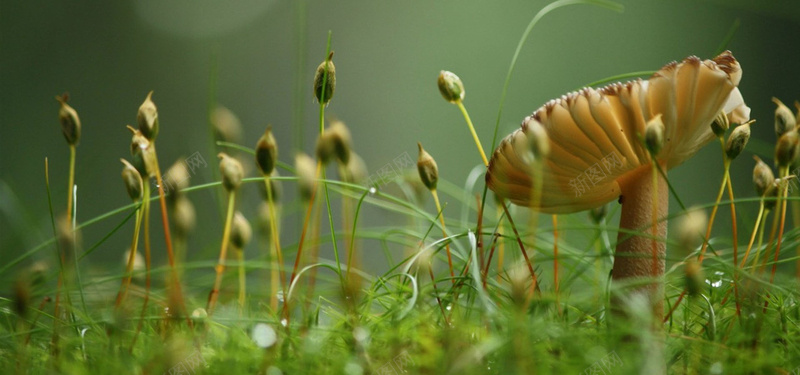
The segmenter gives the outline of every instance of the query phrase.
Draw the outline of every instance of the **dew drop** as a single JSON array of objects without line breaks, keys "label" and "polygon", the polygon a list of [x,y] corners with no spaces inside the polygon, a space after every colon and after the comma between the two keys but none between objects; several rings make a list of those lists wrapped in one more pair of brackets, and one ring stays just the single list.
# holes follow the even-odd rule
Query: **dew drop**
[{"label": "dew drop", "polygon": [[353,335],[356,340],[357,341],[362,345],[364,345],[365,341],[369,339],[369,332],[365,329],[362,327],[356,327],[353,331]]},{"label": "dew drop", "polygon": [[352,362],[350,362],[346,364],[344,369],[344,373],[348,375],[362,375],[364,374],[364,370],[359,364]]},{"label": "dew drop", "polygon": [[277,336],[276,333],[272,327],[266,324],[262,323],[257,323],[253,328],[251,333],[251,337],[258,347],[263,348],[267,348],[273,346],[277,340]]},{"label": "dew drop", "polygon": [[279,303],[284,303],[284,295],[282,290],[279,290],[276,295],[276,297]]}]

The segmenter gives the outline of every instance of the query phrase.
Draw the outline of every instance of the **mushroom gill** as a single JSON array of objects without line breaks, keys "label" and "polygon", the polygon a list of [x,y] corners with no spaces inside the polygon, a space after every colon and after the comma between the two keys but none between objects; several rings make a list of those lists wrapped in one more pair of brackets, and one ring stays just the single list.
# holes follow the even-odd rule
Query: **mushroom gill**
[{"label": "mushroom gill", "polygon": [[530,159],[526,157],[527,150],[519,146],[527,144],[518,140],[527,136],[529,123],[536,120],[545,128],[549,137],[551,152],[545,163],[540,207],[531,208],[546,213],[570,213],[593,208],[618,198],[620,194],[619,180],[638,167],[649,164],[649,156],[639,138],[644,132],[645,123],[661,113],[665,129],[665,143],[658,157],[659,163],[670,169],[684,162],[715,137],[709,126],[719,112],[724,111],[731,123],[743,123],[749,119],[749,112],[737,87],[741,77],[740,66],[731,53],[726,51],[713,59],[702,61],[694,56],[666,65],[647,80],[640,79],[623,83],[616,83],[599,89],[585,88],[550,101],[523,120],[521,127],[502,140],[492,156],[485,180],[492,191],[518,205],[530,206],[532,182]]}]

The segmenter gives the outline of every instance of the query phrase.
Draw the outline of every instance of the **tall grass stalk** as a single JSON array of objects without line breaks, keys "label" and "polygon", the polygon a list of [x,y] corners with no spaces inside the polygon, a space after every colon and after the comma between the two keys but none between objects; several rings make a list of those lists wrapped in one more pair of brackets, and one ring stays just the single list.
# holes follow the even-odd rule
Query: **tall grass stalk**
[{"label": "tall grass stalk", "polygon": [[134,227],[134,232],[125,271],[126,275],[123,280],[115,302],[115,309],[119,309],[126,298],[133,274],[133,268],[138,246],[138,240],[142,218],[144,210],[142,208],[145,203],[142,202],[139,207],[135,208],[136,216]]},{"label": "tall grass stalk", "polygon": [[[710,215],[708,221],[706,232],[704,236],[702,245],[697,260],[698,264],[702,265],[708,247],[712,229],[715,221],[716,216],[723,194],[725,193],[729,178],[729,171],[730,163],[725,152],[725,144],[724,137],[720,135],[719,139],[722,145],[723,163],[724,172],[722,181]],[[672,314],[684,298],[687,292],[685,287],[670,310],[665,315],[662,321],[665,322],[669,320]]]},{"label": "tall grass stalk", "polygon": [[227,210],[219,258],[218,262],[215,268],[216,274],[214,285],[209,297],[206,310],[210,316],[213,312],[217,301],[221,285],[222,279],[226,266],[227,253],[230,237],[231,227],[234,211],[236,191],[232,189],[229,193]]},{"label": "tall grass stalk", "polygon": [[[59,349],[60,301],[64,279],[65,258],[62,249],[60,249],[59,242],[55,241],[57,264],[59,265],[59,269],[54,307],[53,320],[53,332],[51,342],[51,348],[55,358],[58,358],[60,351]],[[45,156],[45,184],[48,200],[48,205],[52,230],[54,239],[58,238],[55,222],[55,218],[52,201],[49,178],[49,167],[48,158]],[[70,298],[67,292],[66,299]]]},{"label": "tall grass stalk", "polygon": [[132,342],[130,350],[133,351],[140,332],[145,321],[144,319],[150,297],[151,283],[151,254],[150,231],[150,221],[149,217],[150,207],[150,181],[148,177],[143,185],[142,212],[141,214],[144,222],[144,230],[145,268],[145,289],[140,317]]},{"label": "tall grass stalk", "polygon": [[[770,284],[773,284],[778,262],[780,251],[782,244],[784,231],[785,227],[789,187],[789,182],[787,178],[789,174],[788,167],[783,167],[778,171],[783,185],[780,186],[780,191],[777,204],[780,208],[780,215],[775,215],[780,217],[780,223],[778,228],[778,234],[770,277]],[[765,300],[764,307],[765,311],[769,304],[769,291]]]},{"label": "tall grass stalk", "polygon": [[[439,218],[442,229],[442,234],[443,238],[448,238],[447,233],[442,206],[440,202],[438,194],[437,189],[431,189],[430,191],[434,200],[437,211],[437,215]],[[451,253],[450,245],[448,241],[445,246],[446,246],[446,252],[451,280],[454,286],[456,282]]]},{"label": "tall grass stalk", "polygon": [[720,136],[720,139],[724,163],[724,170],[727,190],[730,202],[732,237],[733,259],[734,278],[734,294],[737,316],[741,315],[741,300],[739,294],[739,288],[738,261],[739,257],[738,250],[738,232],[736,210],[735,205],[735,201],[730,173],[731,159],[727,156],[726,149],[726,145]]},{"label": "tall grass stalk", "polygon": [[[504,232],[504,227],[502,222],[503,212],[502,208],[498,205],[496,208],[496,218],[498,225],[497,234],[499,238],[497,245],[497,282],[501,282],[503,277],[504,272],[505,250],[505,242],[503,238]],[[502,205],[502,202],[498,203]]]},{"label": "tall grass stalk", "polygon": [[183,315],[190,328],[194,325],[187,311],[181,287],[181,284],[176,265],[169,225],[165,195],[163,186],[164,186],[156,151],[155,140],[153,140],[151,146],[153,149],[153,156],[155,160],[155,171],[161,211],[161,216],[169,265],[171,273],[172,285],[171,293],[178,303],[179,313]]},{"label": "tall grass stalk", "polygon": [[[298,274],[300,264],[303,257],[303,253],[306,236],[311,221],[311,217],[314,210],[314,205],[315,199],[318,189],[315,178],[314,188],[313,186],[310,197],[307,204],[300,237],[298,244],[298,248],[291,276],[290,277],[289,286],[293,285]],[[284,296],[283,315],[285,319],[289,314],[289,304],[288,295]],[[322,166],[319,162],[316,167],[315,177],[320,175]],[[277,304],[277,300],[275,300],[274,304]]]},{"label": "tall grass stalk", "polygon": [[[294,283],[302,256],[302,246],[316,195],[317,183],[319,176],[326,180],[325,170],[319,160],[317,161],[316,176],[313,191],[309,200],[305,221],[304,222],[295,263],[289,285]],[[333,223],[333,214],[330,205],[330,201],[327,184],[323,183],[323,187],[325,194],[325,198],[333,245],[337,266],[337,271],[341,284],[342,288],[345,288],[344,281],[342,277],[341,266],[335,235],[335,227]],[[325,108],[330,98],[326,99],[328,76],[329,71],[326,64],[326,69],[322,69],[322,82],[319,99],[319,136],[324,135],[324,128]],[[328,31],[325,59],[323,64],[331,58],[331,42],[332,32]],[[287,322],[287,328],[290,316],[288,294],[284,299],[283,315]]]},{"label": "tall grass stalk", "polygon": [[285,275],[283,258],[280,240],[280,234],[277,221],[279,220],[275,206],[270,177],[265,175],[264,179],[267,195],[267,202],[270,219],[270,226],[271,238],[274,244],[271,246],[270,259],[273,263],[271,271],[271,282],[270,305],[273,311],[277,311],[277,304],[278,286],[285,297],[286,289],[284,284],[286,279]]}]

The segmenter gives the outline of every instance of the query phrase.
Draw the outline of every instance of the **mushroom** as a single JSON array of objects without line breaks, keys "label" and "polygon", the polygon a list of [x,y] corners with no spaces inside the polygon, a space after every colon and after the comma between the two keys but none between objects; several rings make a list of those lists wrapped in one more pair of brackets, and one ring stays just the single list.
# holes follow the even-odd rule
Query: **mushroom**
[{"label": "mushroom", "polygon": [[[493,153],[486,176],[487,186],[500,196],[518,205],[528,206],[542,213],[563,214],[596,208],[618,198],[622,206],[619,232],[612,274],[614,282],[661,278],[664,272],[666,221],[659,221],[656,230],[657,264],[653,264],[654,239],[629,233],[652,233],[653,193],[653,173],[657,173],[643,141],[646,123],[660,115],[664,125],[663,146],[654,158],[664,172],[683,163],[716,137],[710,126],[717,116],[723,113],[730,123],[743,123],[749,119],[749,111],[737,87],[741,77],[740,65],[730,52],[726,51],[713,59],[703,61],[693,56],[666,65],[648,79],[613,84],[599,89],[585,88],[550,101],[523,120],[520,128],[507,136]],[[527,138],[534,123],[540,124],[547,132],[551,151],[545,159],[541,176],[532,176],[532,161],[522,139]],[[635,287],[633,293],[640,293],[650,298],[655,315],[662,316],[664,293],[660,282],[647,286]],[[665,177],[659,174],[656,179],[658,219],[668,214],[668,192]],[[542,179],[540,199],[532,200],[532,189],[535,177]]]}]

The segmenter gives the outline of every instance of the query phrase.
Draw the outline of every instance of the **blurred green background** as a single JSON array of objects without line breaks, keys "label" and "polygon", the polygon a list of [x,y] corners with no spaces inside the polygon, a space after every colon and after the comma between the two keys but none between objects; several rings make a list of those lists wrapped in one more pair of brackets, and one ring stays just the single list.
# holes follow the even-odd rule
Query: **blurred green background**
[{"label": "blurred green background", "polygon": [[[327,33],[331,29],[338,88],[326,114],[344,121],[352,130],[355,147],[372,173],[405,153],[416,159],[416,141],[421,141],[438,162],[441,178],[462,187],[470,170],[481,163],[459,111],[440,97],[434,80],[442,68],[459,74],[466,86],[466,104],[486,149],[490,144],[504,79],[517,42],[530,19],[550,1],[236,1],[193,0],[171,1],[144,0],[119,2],[0,1],[0,262],[0,266],[51,237],[44,177],[44,157],[49,157],[55,211],[65,208],[68,152],[57,118],[55,95],[68,91],[83,123],[83,136],[77,152],[78,222],[83,221],[130,203],[119,177],[121,157],[129,158],[130,135],[124,125],[135,124],[136,109],[151,89],[162,121],[158,144],[162,168],[197,151],[208,164],[192,175],[192,185],[212,182],[217,159],[211,148],[207,116],[212,72],[216,71],[215,99],[238,115],[244,127],[244,146],[253,147],[267,124],[272,124],[280,147],[280,160],[291,164],[296,151],[312,152],[317,130],[317,108],[310,90],[314,69],[324,57]],[[734,164],[733,185],[739,197],[751,196],[752,152],[772,160],[774,95],[789,104],[800,97],[800,48],[800,2],[794,0],[759,2],[747,0],[682,1],[627,0],[623,14],[588,6],[566,7],[549,14],[537,25],[522,52],[510,85],[500,128],[501,137],[518,127],[520,121],[546,101],[604,77],[635,71],[652,70],[692,54],[711,58],[737,19],[741,23],[728,47],[740,61],[744,72],[740,88],[757,121],[751,145]],[[720,151],[713,143],[670,174],[670,179],[687,205],[713,202],[722,175]],[[189,245],[213,260],[222,230],[216,191],[206,190],[190,194],[198,213],[198,227]],[[92,268],[119,261],[130,240],[130,222],[90,257]],[[94,244],[119,223],[121,214],[84,231],[84,247]],[[296,243],[299,206],[288,204],[284,226],[284,243]],[[255,218],[259,192],[255,183],[245,187],[244,215]],[[362,222],[370,225],[402,220],[370,209]],[[154,215],[156,262],[162,262],[159,220]],[[756,205],[741,205],[742,220],[752,221]],[[718,233],[724,234],[729,222],[726,209],[720,211]],[[446,196],[453,218],[458,216],[461,204],[455,198]],[[285,201],[294,202],[295,184],[284,183]],[[32,258],[52,260],[52,248],[45,248]]]}]

